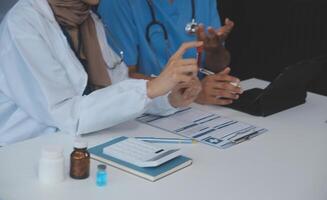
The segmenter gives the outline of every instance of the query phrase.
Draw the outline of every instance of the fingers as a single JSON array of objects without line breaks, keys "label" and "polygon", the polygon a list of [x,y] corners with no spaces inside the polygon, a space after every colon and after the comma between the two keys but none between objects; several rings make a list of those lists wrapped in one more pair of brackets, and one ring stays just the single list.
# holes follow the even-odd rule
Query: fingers
[{"label": "fingers", "polygon": [[[225,76],[225,78],[219,80],[221,81],[216,81],[215,82],[212,86],[213,88],[223,90],[229,91],[231,93],[238,94],[242,94],[243,92],[241,88],[240,86],[239,88],[239,81],[235,81],[235,79],[238,80],[237,78],[229,76]],[[223,81],[222,82],[221,80],[225,80]]]},{"label": "fingers", "polygon": [[237,78],[230,75],[229,74],[231,70],[228,66],[227,68],[226,68],[222,71],[221,72],[214,75],[210,75],[205,78],[206,82],[206,84],[211,85],[210,87],[214,87],[212,86],[215,85],[215,88],[224,89],[235,91],[237,92],[241,90],[239,86],[240,80]]},{"label": "fingers", "polygon": [[242,94],[242,92],[243,92],[241,88],[237,86],[235,86],[232,84],[228,82],[216,82],[216,84],[214,84],[213,83],[212,88],[216,90],[222,90],[230,92],[228,93],[238,94]]},{"label": "fingers", "polygon": [[228,36],[231,32],[234,26],[234,22],[227,18],[225,20],[225,25],[221,27],[221,28],[216,31],[216,34],[224,41],[226,40]]},{"label": "fingers", "polygon": [[224,70],[219,73],[219,74],[224,75],[228,75],[230,73],[231,69],[230,67],[226,67]]},{"label": "fingers", "polygon": [[204,104],[221,105],[227,105],[233,103],[233,100],[231,99],[217,98],[212,96],[208,97],[201,97],[201,95],[199,95],[199,96],[196,100],[197,103]]},{"label": "fingers", "polygon": [[235,100],[239,98],[239,96],[242,92],[241,88],[237,86],[232,85],[231,82],[238,82],[239,80],[235,77],[229,76],[230,69],[226,68],[222,73],[215,75],[208,76],[204,79],[202,81],[202,91],[199,96],[200,97],[196,100],[200,103],[209,104],[222,105],[226,105],[231,103]]},{"label": "fingers", "polygon": [[183,99],[186,100],[195,99],[197,97],[201,90],[201,87],[189,87],[191,88],[187,88],[183,94]]},{"label": "fingers", "polygon": [[235,93],[229,90],[217,89],[213,89],[211,93],[210,93],[212,97],[219,98],[223,98],[228,99],[235,100],[239,98],[239,94],[237,93]]},{"label": "fingers", "polygon": [[205,41],[206,37],[205,28],[203,24],[199,24],[199,25],[196,30],[196,34],[198,42],[199,41]]},{"label": "fingers", "polygon": [[233,101],[232,99],[217,98],[215,97],[210,97],[210,99],[209,97],[205,103],[207,104],[220,105],[228,105],[234,102]]},{"label": "fingers", "polygon": [[217,82],[228,82],[229,85],[230,83],[231,82],[238,84],[240,83],[240,80],[238,78],[231,76],[227,74],[221,73],[223,74],[219,73],[215,75],[212,75],[212,79],[216,81]]},{"label": "fingers", "polygon": [[234,26],[234,22],[227,18],[225,20],[225,25],[216,30],[214,28],[210,27],[207,28],[208,33],[206,33],[204,24],[200,24],[196,30],[196,33],[198,41],[204,41],[206,48],[214,48],[218,46],[221,46],[223,43],[225,41],[232,30]]},{"label": "fingers", "polygon": [[181,66],[176,69],[176,71],[177,75],[181,77],[183,82],[187,82],[194,78],[195,77],[196,77],[198,69],[198,66],[196,65],[183,65],[185,66]]},{"label": "fingers", "polygon": [[[175,61],[170,64],[173,64],[171,67],[171,68],[177,75],[177,79],[179,75],[194,77],[197,75],[198,69],[197,60],[195,59],[182,59]],[[184,79],[183,81],[185,81]]]},{"label": "fingers", "polygon": [[217,35],[216,30],[212,27],[208,27],[208,33],[211,38],[212,38],[216,37],[219,41],[219,35]]},{"label": "fingers", "polygon": [[217,30],[216,33],[218,36],[224,36],[229,34],[232,30],[234,25],[230,23],[228,24],[226,24]]},{"label": "fingers", "polygon": [[174,56],[172,56],[166,67],[162,73],[161,72],[161,77],[172,80],[168,83],[171,84],[176,84],[184,82],[188,82],[193,78],[197,76],[198,70],[197,60],[192,58],[188,59],[183,59],[182,56],[185,51],[190,48],[194,47],[198,47],[202,45],[202,42],[187,42],[189,43],[184,43],[176,53]]},{"label": "fingers", "polygon": [[226,24],[229,28],[231,30],[234,26],[235,25],[233,21],[228,18],[226,18],[225,21],[225,26]]},{"label": "fingers", "polygon": [[176,64],[184,66],[185,65],[197,65],[197,60],[195,59],[190,58],[188,59],[182,59],[177,62],[179,63],[176,63]]},{"label": "fingers", "polygon": [[198,95],[201,90],[201,84],[197,77],[195,78],[193,78],[188,82],[177,84],[174,89],[170,94],[169,96],[170,102],[173,106],[178,107],[184,107],[189,105],[190,104],[196,99]]},{"label": "fingers", "polygon": [[214,28],[210,27],[208,27],[208,35],[207,40],[204,40],[207,42],[211,44],[214,44],[214,46],[221,45],[223,44],[223,40],[217,33],[216,35],[216,30]]},{"label": "fingers", "polygon": [[189,42],[183,43],[177,51],[172,57],[172,59],[177,59],[182,58],[182,57],[187,50],[191,48],[194,48],[199,47],[203,45],[203,42],[201,41],[192,41],[194,42]]},{"label": "fingers", "polygon": [[217,98],[213,100],[215,102],[212,104],[219,105],[228,105],[234,102],[232,101],[234,100],[226,99],[217,99]]},{"label": "fingers", "polygon": [[186,100],[195,99],[197,97],[201,90],[202,89],[200,81],[196,78],[194,78],[188,83],[184,84],[184,88],[185,88],[182,97],[183,95],[183,99]]},{"label": "fingers", "polygon": [[[208,104],[221,105],[227,105],[233,103],[233,101],[239,98],[240,97],[234,96],[227,97],[229,95],[218,94],[222,96],[218,96],[214,95],[208,96],[206,97],[206,101],[204,103]],[[222,97],[225,96],[226,96],[226,97]]]},{"label": "fingers", "polygon": [[224,40],[217,34],[215,29],[211,27],[208,27],[208,32],[205,36],[204,43],[204,47],[206,51],[216,51],[223,48],[223,44]]},{"label": "fingers", "polygon": [[189,73],[191,72],[196,74],[198,71],[197,61],[194,59],[182,59],[184,60],[180,60],[176,61],[175,65],[176,70],[179,70],[181,72]]},{"label": "fingers", "polygon": [[230,33],[232,30],[234,26],[234,22],[228,18],[226,18],[225,21],[225,25],[222,27],[223,29],[226,33]]},{"label": "fingers", "polygon": [[221,83],[207,84],[203,86],[204,91],[206,91],[206,95],[209,96],[219,98],[238,99],[240,94],[242,93],[241,88],[237,87],[234,86],[229,83],[223,82],[219,82]]},{"label": "fingers", "polygon": [[222,72],[221,70],[221,72],[214,75],[211,75],[211,77],[207,77],[213,79],[218,82],[232,82],[238,85],[240,82],[241,81],[237,78],[229,75],[230,71],[231,71],[230,67],[225,68]]}]

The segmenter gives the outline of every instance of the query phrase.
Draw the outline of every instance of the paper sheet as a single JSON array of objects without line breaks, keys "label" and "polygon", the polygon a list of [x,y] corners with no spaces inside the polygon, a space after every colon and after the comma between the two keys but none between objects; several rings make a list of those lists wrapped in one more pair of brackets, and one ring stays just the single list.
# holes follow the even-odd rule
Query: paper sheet
[{"label": "paper sheet", "polygon": [[194,139],[200,142],[219,148],[227,148],[234,145],[251,138],[261,134],[267,131],[266,129],[257,127],[250,124],[245,123],[231,119],[220,116],[216,114],[203,111],[199,109],[193,108],[186,108],[173,115],[167,117],[163,117],[146,114],[136,119],[139,121],[147,124],[182,136]]}]

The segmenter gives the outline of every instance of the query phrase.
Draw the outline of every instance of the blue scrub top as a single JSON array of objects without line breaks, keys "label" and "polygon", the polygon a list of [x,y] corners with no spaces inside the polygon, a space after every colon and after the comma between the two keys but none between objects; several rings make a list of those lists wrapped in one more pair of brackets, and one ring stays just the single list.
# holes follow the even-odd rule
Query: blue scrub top
[{"label": "blue scrub top", "polygon": [[[152,0],[156,19],[163,23],[168,33],[168,44],[164,39],[163,30],[158,26],[152,26],[149,32],[151,40],[149,44],[146,39],[146,27],[152,20],[151,13],[146,0],[101,0],[98,8],[98,12],[101,17],[103,22],[107,28],[107,33],[108,41],[115,51],[124,50],[124,60],[128,66],[138,66],[139,72],[148,76],[153,75],[158,75],[165,66],[169,59],[178,49],[183,42],[192,41],[196,40],[196,36],[185,33],[185,27],[187,23],[191,22],[192,16],[192,9],[191,0],[174,0],[172,4],[167,0]],[[216,0],[195,0],[195,4],[196,22],[216,28],[221,26],[219,16],[217,12],[217,7]],[[191,49],[184,54],[184,58],[195,58],[196,54],[196,49]]]}]

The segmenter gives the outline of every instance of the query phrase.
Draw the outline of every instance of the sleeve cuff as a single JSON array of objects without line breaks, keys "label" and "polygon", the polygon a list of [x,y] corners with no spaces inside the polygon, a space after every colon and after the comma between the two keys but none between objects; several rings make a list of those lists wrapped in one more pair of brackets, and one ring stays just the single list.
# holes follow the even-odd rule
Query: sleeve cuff
[{"label": "sleeve cuff", "polygon": [[147,111],[148,114],[153,114],[157,115],[166,116],[176,113],[178,110],[179,109],[174,107],[170,104],[169,100],[168,95],[169,97],[169,93],[163,96],[159,97],[158,97],[154,99],[153,100],[150,105]]}]

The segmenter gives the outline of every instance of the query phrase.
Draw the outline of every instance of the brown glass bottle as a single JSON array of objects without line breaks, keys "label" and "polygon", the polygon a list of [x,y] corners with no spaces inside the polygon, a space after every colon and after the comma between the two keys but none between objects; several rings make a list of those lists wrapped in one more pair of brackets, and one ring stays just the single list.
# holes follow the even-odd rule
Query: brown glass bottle
[{"label": "brown glass bottle", "polygon": [[87,143],[82,142],[78,141],[79,142],[75,142],[74,149],[70,156],[70,176],[75,179],[84,179],[89,177],[90,165],[90,155],[88,151],[87,150]]}]

